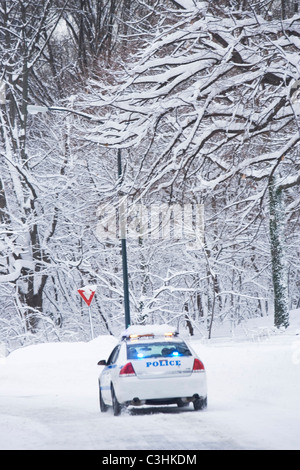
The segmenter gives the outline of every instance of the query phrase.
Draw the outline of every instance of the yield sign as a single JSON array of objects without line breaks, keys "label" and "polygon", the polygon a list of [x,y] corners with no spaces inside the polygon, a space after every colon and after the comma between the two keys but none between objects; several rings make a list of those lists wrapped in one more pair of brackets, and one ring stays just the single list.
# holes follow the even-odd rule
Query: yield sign
[{"label": "yield sign", "polygon": [[77,290],[79,291],[78,292],[81,296],[88,306],[90,306],[92,301],[94,297],[97,286],[94,286],[90,285]]}]

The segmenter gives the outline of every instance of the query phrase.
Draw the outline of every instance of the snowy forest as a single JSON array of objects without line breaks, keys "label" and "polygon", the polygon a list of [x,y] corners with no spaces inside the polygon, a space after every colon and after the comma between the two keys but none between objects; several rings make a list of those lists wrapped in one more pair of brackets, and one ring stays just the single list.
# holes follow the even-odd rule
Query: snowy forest
[{"label": "snowy forest", "polygon": [[[0,340],[9,350],[37,341],[77,341],[90,339],[90,317],[95,335],[116,334],[124,328],[124,238],[126,242],[130,315],[133,324],[169,323],[211,339],[215,328],[222,325],[231,331],[242,322],[257,316],[274,316],[274,328],[288,328],[290,310],[300,308],[300,191],[300,0],[39,0],[0,0],[0,302]],[[126,203],[126,220],[131,222],[131,237],[114,231],[114,223],[121,210],[120,200]],[[78,294],[78,289],[89,285],[98,286],[90,309]],[[151,234],[149,213],[155,206],[160,231],[158,237]],[[175,217],[186,227],[187,208],[191,213],[193,231],[175,231]],[[203,208],[201,220],[195,219],[197,208]]]}]

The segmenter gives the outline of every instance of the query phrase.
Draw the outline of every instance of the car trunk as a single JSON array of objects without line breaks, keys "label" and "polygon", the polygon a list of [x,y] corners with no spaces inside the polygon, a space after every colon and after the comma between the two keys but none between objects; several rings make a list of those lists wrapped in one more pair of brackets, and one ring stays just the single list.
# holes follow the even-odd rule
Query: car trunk
[{"label": "car trunk", "polygon": [[138,378],[147,379],[180,376],[186,376],[191,374],[193,369],[193,364],[194,360],[192,356],[186,357],[182,357],[173,357],[167,358],[157,357],[141,359],[134,360],[132,361],[133,367]]}]

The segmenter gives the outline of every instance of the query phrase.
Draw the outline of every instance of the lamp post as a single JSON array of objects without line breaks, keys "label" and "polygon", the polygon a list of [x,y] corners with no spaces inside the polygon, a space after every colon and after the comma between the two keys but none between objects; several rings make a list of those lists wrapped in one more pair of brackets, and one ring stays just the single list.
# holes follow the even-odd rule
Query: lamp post
[{"label": "lamp post", "polygon": [[[128,284],[128,274],[127,251],[126,240],[125,225],[126,224],[122,223],[123,228],[121,230],[121,242],[122,262],[123,278],[124,300],[125,322],[125,330],[129,327],[131,322],[130,317],[129,289]],[[44,106],[28,105],[27,108],[28,113],[32,115],[54,111],[71,113],[101,124],[105,122],[101,120],[94,116],[64,107],[48,106],[50,107]],[[121,181],[122,171],[121,149],[118,149],[118,177]]]},{"label": "lamp post", "polygon": [[[124,213],[124,209],[120,208],[121,215],[120,225],[121,229],[120,233],[121,237],[122,255],[123,276],[124,298],[125,320],[125,330],[130,326],[130,306],[129,299],[128,276],[127,257],[126,234],[126,226],[124,218],[125,214]],[[121,180],[122,174],[122,166],[121,153],[121,149],[118,149],[118,174],[119,180]]]}]

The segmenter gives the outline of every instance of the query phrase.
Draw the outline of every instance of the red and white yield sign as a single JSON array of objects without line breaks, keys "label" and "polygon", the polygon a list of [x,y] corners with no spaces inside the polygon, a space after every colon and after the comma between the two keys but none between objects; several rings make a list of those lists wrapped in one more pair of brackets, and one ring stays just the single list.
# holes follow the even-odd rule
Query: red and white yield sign
[{"label": "red and white yield sign", "polygon": [[77,290],[79,294],[80,294],[82,298],[88,306],[90,306],[95,294],[97,286],[93,285],[89,285]]}]

